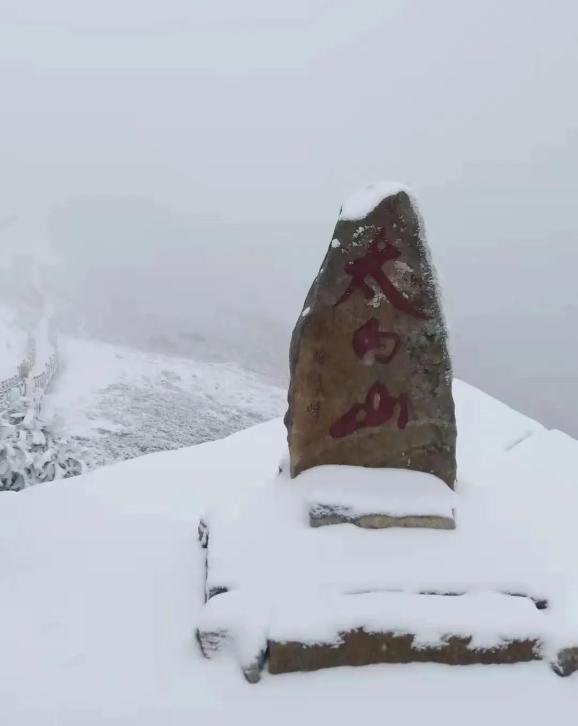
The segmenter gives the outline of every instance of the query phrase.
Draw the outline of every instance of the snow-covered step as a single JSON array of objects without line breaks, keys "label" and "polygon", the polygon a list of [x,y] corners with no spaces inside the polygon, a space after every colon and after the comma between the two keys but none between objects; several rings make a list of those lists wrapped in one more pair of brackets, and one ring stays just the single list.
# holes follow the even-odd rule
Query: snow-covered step
[{"label": "snow-covered step", "polygon": [[528,598],[490,592],[474,592],[455,596],[387,592],[345,596],[328,600],[302,601],[300,608],[294,601],[290,607],[278,609],[269,630],[269,671],[274,674],[325,668],[345,665],[354,666],[383,663],[433,662],[454,665],[487,664],[505,664],[542,659],[549,636],[549,618]]},{"label": "snow-covered step", "polygon": [[226,591],[215,595],[206,602],[197,624],[196,634],[203,656],[212,659],[226,653],[234,657],[247,681],[257,683],[265,666],[272,675],[301,671],[310,671],[341,666],[426,662],[450,665],[511,664],[546,659],[558,675],[566,676],[578,669],[578,649],[560,627],[561,623],[538,602],[527,596],[487,591],[476,591],[459,594],[443,594],[400,592],[375,592],[347,595],[312,592],[272,603],[256,598],[249,592]]},{"label": "snow-covered step", "polygon": [[454,492],[440,479],[432,474],[404,469],[384,469],[329,465],[316,467],[301,474],[299,478],[307,493],[306,498],[311,526],[316,527],[334,524],[349,523],[369,529],[400,527],[440,529],[455,529],[454,507],[456,498]]}]

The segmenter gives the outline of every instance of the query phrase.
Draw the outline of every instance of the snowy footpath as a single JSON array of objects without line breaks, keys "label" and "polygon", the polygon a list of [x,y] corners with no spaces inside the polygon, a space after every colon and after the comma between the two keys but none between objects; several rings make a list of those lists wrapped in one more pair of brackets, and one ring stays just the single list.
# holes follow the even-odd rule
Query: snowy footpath
[{"label": "snowy footpath", "polygon": [[[0,723],[9,726],[86,726],[108,724],[148,726],[323,723],[344,724],[393,720],[401,724],[538,724],[573,721],[578,703],[578,676],[559,679],[541,662],[508,666],[383,665],[264,677],[259,685],[247,685],[232,659],[204,660],[193,637],[203,604],[204,560],[197,543],[197,523],[201,514],[272,478],[285,451],[285,431],[278,419],[218,441],[170,452],[162,452],[97,470],[83,477],[40,485],[18,493],[0,493]],[[531,524],[544,558],[577,583],[578,532],[574,525],[578,502],[578,443],[560,433],[550,431],[459,381],[456,387],[460,432],[459,466],[462,491],[487,484],[495,492],[486,499],[522,503],[524,513],[534,512]],[[495,519],[515,516],[516,507],[495,508]],[[529,569],[536,552],[527,552]]]}]

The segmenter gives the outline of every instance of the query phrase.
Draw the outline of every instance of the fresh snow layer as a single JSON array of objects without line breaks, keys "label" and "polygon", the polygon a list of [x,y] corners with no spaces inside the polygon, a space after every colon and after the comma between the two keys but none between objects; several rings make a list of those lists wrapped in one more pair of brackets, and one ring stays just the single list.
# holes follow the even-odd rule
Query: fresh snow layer
[{"label": "fresh snow layer", "polygon": [[[458,486],[455,502],[457,527],[456,531],[394,528],[383,530],[366,530],[347,523],[314,529],[308,525],[307,504],[311,497],[306,475],[292,480],[282,474],[241,493],[205,516],[209,531],[207,591],[240,591],[248,603],[246,612],[267,605],[271,615],[282,605],[285,612],[285,628],[290,631],[289,618],[296,633],[302,634],[302,597],[311,611],[327,609],[327,627],[336,632],[347,629],[352,619],[330,621],[347,610],[342,596],[355,593],[407,591],[416,594],[423,592],[454,593],[489,591],[500,593],[521,593],[535,598],[552,600],[554,607],[566,607],[568,586],[565,568],[552,556],[552,547],[542,547],[540,529],[522,499],[510,496],[511,488],[506,485],[498,490],[491,484],[472,488]],[[536,618],[537,611],[530,601],[530,620],[520,619],[520,628],[539,636],[543,635],[545,618]],[[333,467],[324,467],[309,478],[323,478],[323,488],[331,486]],[[460,607],[473,603],[468,623],[475,623],[477,602],[469,599],[460,601]],[[498,640],[505,635],[501,621],[493,621],[494,637]],[[321,633],[309,632],[306,640],[325,642],[326,628]],[[435,504],[434,493],[441,483],[432,476],[432,508]],[[353,620],[358,620],[354,602],[350,601]],[[436,605],[448,605],[448,600],[437,599]],[[400,513],[410,505],[399,502]],[[366,470],[360,470],[360,479],[362,486]],[[429,634],[434,624],[425,620]],[[440,639],[446,631],[440,630],[437,635]],[[337,605],[328,607],[326,600]],[[578,458],[578,443],[574,453]]]},{"label": "fresh snow layer", "polygon": [[376,469],[346,466],[321,466],[306,471],[299,475],[298,481],[305,492],[306,502],[311,505],[328,505],[347,510],[348,514],[355,516],[369,514],[385,514],[397,517],[420,515],[451,517],[455,501],[455,494],[444,482],[431,474],[401,469]]},{"label": "fresh snow layer", "polygon": [[356,220],[365,218],[383,199],[403,191],[410,195],[410,189],[404,185],[397,182],[387,181],[382,181],[370,184],[354,193],[343,202],[340,213],[340,219],[347,220]]},{"label": "fresh snow layer", "polygon": [[[82,477],[36,486],[18,493],[0,493],[0,723],[12,726],[166,726],[264,724],[280,726],[326,721],[338,726],[365,721],[372,724],[385,708],[389,717],[410,726],[441,721],[447,726],[516,723],[532,726],[568,721],[578,704],[577,679],[557,679],[543,663],[455,668],[428,664],[333,669],[314,673],[267,677],[257,687],[245,683],[233,659],[204,660],[193,637],[203,611],[204,552],[197,546],[196,529],[200,515],[262,489],[274,475],[285,448],[285,430],[279,418],[221,440],[186,449],[150,455],[94,471]],[[499,535],[503,547],[517,549],[526,574],[551,566],[553,584],[560,584],[569,629],[578,615],[578,601],[567,596],[578,589],[575,560],[578,549],[576,468],[578,444],[567,436],[538,427],[528,434],[528,419],[467,386],[467,405],[463,405],[461,384],[456,391],[460,436],[477,436],[476,446],[459,445],[459,469],[469,472],[457,496],[467,500],[473,492],[484,495],[470,512],[473,527],[481,508],[484,524],[482,545],[491,560],[494,535]],[[337,562],[362,540],[342,537],[355,528],[345,525],[311,530],[311,548],[326,548]],[[411,532],[401,539],[394,537],[405,552],[422,546],[422,533]],[[488,442],[482,435],[493,423],[502,433]],[[304,567],[310,551],[300,551],[292,566]],[[393,578],[397,562],[377,562]],[[384,532],[364,532],[377,545]],[[476,476],[476,461],[484,459],[484,475]],[[460,503],[458,529],[466,513]],[[437,540],[457,533],[437,532]],[[555,605],[543,617],[559,614]],[[528,535],[518,541],[522,528]],[[253,620],[262,622],[260,611]]]},{"label": "fresh snow layer", "polygon": [[457,447],[458,477],[461,482],[473,485],[488,481],[488,477],[482,474],[491,467],[501,452],[507,451],[532,435],[546,430],[540,423],[518,412],[476,388],[460,380],[454,378],[453,389],[458,427]]}]

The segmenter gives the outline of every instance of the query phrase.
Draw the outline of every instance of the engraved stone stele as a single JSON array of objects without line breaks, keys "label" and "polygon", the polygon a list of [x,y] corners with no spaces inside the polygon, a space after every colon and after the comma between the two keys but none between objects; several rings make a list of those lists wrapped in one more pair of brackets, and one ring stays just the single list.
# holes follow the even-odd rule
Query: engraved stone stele
[{"label": "engraved stone stele", "polygon": [[327,464],[410,469],[434,474],[453,489],[456,475],[456,435],[451,364],[447,346],[447,335],[434,271],[416,203],[405,188],[384,184],[371,186],[344,204],[323,262],[307,296],[293,333],[290,351],[291,376],[286,419],[292,477],[307,469]]}]

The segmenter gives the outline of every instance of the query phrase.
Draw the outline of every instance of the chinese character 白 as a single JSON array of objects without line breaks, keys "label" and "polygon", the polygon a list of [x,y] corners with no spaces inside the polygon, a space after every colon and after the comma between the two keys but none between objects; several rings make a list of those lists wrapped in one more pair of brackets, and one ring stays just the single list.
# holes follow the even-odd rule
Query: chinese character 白
[{"label": "chinese character \u767d", "polygon": [[390,362],[396,354],[401,344],[401,338],[397,333],[391,332],[383,332],[379,330],[379,324],[377,319],[372,318],[354,332],[353,337],[353,349],[357,357],[367,362],[371,362],[375,361],[386,364]]}]

